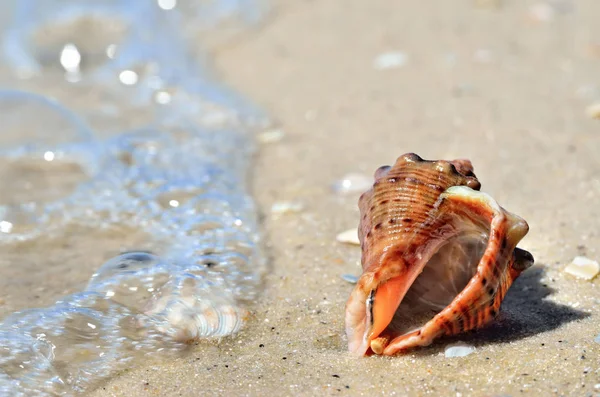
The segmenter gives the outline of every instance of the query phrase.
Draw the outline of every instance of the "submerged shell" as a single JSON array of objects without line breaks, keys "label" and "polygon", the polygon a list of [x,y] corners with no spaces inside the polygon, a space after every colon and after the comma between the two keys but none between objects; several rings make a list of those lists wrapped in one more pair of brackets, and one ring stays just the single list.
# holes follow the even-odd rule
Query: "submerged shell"
[{"label": "submerged shell", "polygon": [[399,158],[393,167],[385,166],[376,170],[374,187],[362,195],[359,201],[361,216],[359,236],[361,242],[363,273],[350,297],[346,306],[346,327],[350,351],[359,355],[372,353],[390,355],[418,346],[428,345],[438,336],[455,334],[483,326],[496,316],[507,290],[519,274],[533,263],[532,255],[515,247],[528,231],[528,225],[524,220],[504,210],[489,195],[479,192],[480,185],[469,160],[439,161],[425,161],[415,154],[405,154]]}]

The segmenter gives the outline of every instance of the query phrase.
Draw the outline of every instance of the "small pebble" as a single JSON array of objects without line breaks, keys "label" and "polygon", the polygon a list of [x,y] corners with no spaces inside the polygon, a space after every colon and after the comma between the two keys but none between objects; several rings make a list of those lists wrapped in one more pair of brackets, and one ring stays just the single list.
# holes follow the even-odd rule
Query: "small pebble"
[{"label": "small pebble", "polygon": [[587,280],[593,279],[600,271],[600,264],[596,261],[595,261],[583,256],[576,256],[571,263],[564,270],[565,272],[574,276],[580,278]]},{"label": "small pebble", "polygon": [[591,105],[586,108],[586,112],[589,117],[595,119],[600,119],[600,102],[598,102]]},{"label": "small pebble", "polygon": [[274,203],[271,207],[271,214],[281,214],[296,213],[300,212],[304,209],[304,205],[302,203],[295,201],[283,201]]},{"label": "small pebble", "polygon": [[473,353],[476,349],[475,347],[462,343],[457,343],[450,345],[446,346],[444,353],[446,358],[463,357]]},{"label": "small pebble", "polygon": [[338,193],[349,194],[361,192],[365,191],[369,189],[373,186],[373,178],[362,174],[356,173],[350,173],[345,175],[338,181],[334,183],[332,187],[334,192]]},{"label": "small pebble", "polygon": [[600,343],[600,334],[598,334],[594,340],[596,343]]},{"label": "small pebble", "polygon": [[360,245],[360,241],[359,241],[357,228],[353,228],[340,233],[335,237],[338,242],[355,245]]},{"label": "small pebble", "polygon": [[[590,84],[586,84],[580,86],[576,89],[575,94],[578,98],[585,100],[592,100],[598,96],[600,92],[598,88],[594,85]],[[599,104],[589,106],[588,109],[592,108],[594,106],[600,106],[600,102]],[[588,116],[593,117],[592,114]],[[586,113],[590,111],[586,110]]]},{"label": "small pebble", "polygon": [[391,51],[380,54],[376,57],[373,62],[373,67],[378,70],[384,70],[398,68],[404,66],[408,60],[408,56],[404,52],[396,51]]},{"label": "small pebble", "polygon": [[539,2],[532,5],[529,9],[529,14],[532,19],[537,22],[548,22],[554,19],[555,15],[555,9],[549,4],[545,2]]},{"label": "small pebble", "polygon": [[457,55],[454,53],[451,52],[444,54],[442,58],[444,65],[445,66],[450,68],[456,66],[458,59]]},{"label": "small pebble", "polygon": [[278,129],[270,129],[272,130],[267,130],[262,132],[258,135],[258,139],[260,143],[266,144],[275,143],[280,141],[284,138],[285,134],[282,130]]},{"label": "small pebble", "polygon": [[343,280],[347,282],[352,284],[356,284],[358,281],[358,277],[354,275],[350,274],[342,274],[341,277]]}]

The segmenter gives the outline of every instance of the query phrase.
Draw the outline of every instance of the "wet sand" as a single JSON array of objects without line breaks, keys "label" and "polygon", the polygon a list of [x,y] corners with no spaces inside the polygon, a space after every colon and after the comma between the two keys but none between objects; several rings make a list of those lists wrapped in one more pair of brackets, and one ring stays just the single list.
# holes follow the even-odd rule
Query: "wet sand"
[{"label": "wet sand", "polygon": [[[332,0],[276,3],[274,14],[258,32],[241,36],[215,52],[216,67],[228,83],[266,108],[286,134],[280,142],[262,145],[253,173],[254,193],[261,207],[265,242],[271,268],[261,300],[253,308],[252,317],[243,331],[234,337],[199,343],[181,358],[166,363],[158,361],[122,374],[91,394],[96,396],[297,395],[447,395],[451,396],[548,395],[600,395],[600,344],[593,342],[600,331],[600,276],[590,283],[565,274],[563,268],[577,254],[600,260],[600,177],[600,122],[585,115],[586,106],[600,100],[600,41],[600,4],[592,0],[555,2],[551,10],[533,2],[497,1],[423,2],[372,0]],[[530,233],[520,245],[532,253],[537,261],[511,288],[498,321],[484,330],[438,341],[431,346],[395,358],[354,358],[347,353],[343,325],[344,304],[353,286],[340,278],[343,273],[359,274],[359,248],[336,243],[335,235],[358,224],[357,194],[339,195],[330,186],[349,171],[370,175],[378,166],[391,163],[404,152],[415,152],[428,159],[471,158],[484,191],[491,194],[500,204],[529,221]],[[405,65],[385,70],[374,69],[374,58],[391,50],[406,54]],[[472,344],[478,349],[466,358],[444,358],[444,346],[457,340]],[[273,203],[292,200],[304,204],[298,213],[272,214]]]}]

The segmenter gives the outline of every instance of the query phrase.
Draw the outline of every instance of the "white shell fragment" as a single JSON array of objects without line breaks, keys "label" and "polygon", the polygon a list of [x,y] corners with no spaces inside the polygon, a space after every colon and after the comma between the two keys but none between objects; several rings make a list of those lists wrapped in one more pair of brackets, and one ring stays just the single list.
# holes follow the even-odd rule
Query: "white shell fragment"
[{"label": "white shell fragment", "polygon": [[545,2],[539,2],[532,5],[529,10],[529,14],[532,20],[536,22],[549,22],[553,20],[555,16],[556,12],[553,6]]},{"label": "white shell fragment", "polygon": [[475,51],[473,55],[473,60],[478,63],[484,64],[491,63],[493,60],[493,54],[491,50],[483,48],[480,48]]},{"label": "white shell fragment", "polygon": [[300,212],[304,209],[304,205],[300,202],[296,201],[283,201],[279,202],[272,203],[271,210],[271,214],[281,214],[296,213]]},{"label": "white shell fragment", "polygon": [[333,190],[337,193],[349,194],[356,193],[361,193],[366,190],[371,188],[373,183],[373,178],[369,176],[363,174],[355,173],[348,173],[339,180],[333,184]]},{"label": "white shell fragment", "polygon": [[404,52],[396,51],[389,51],[381,54],[374,59],[373,63],[373,67],[378,70],[383,70],[397,68],[404,66],[408,60],[408,56]]},{"label": "white shell fragment", "polygon": [[600,271],[600,265],[598,262],[582,256],[576,256],[573,260],[564,270],[565,272],[574,276],[580,278],[587,280],[593,279]]},{"label": "white shell fragment", "polygon": [[340,233],[335,237],[338,242],[355,245],[360,245],[360,242],[358,236],[358,232],[357,228],[353,228]]},{"label": "white shell fragment", "polygon": [[600,102],[598,102],[591,105],[586,108],[586,112],[589,117],[595,119],[600,119]]},{"label": "white shell fragment", "polygon": [[258,139],[260,143],[267,144],[275,143],[280,141],[284,138],[285,134],[281,129],[272,129],[261,132],[258,136]]},{"label": "white shell fragment", "polygon": [[477,349],[473,346],[462,343],[458,343],[446,346],[444,353],[446,358],[464,357],[474,352]]}]

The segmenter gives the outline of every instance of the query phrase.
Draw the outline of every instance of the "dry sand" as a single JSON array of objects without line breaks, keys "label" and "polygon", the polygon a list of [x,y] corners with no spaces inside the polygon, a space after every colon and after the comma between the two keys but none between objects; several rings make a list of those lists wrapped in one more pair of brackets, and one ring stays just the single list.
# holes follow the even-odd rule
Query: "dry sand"
[{"label": "dry sand", "polygon": [[[547,395],[600,395],[600,345],[593,340],[600,331],[600,277],[589,283],[563,273],[564,266],[578,253],[600,260],[600,123],[587,115],[585,109],[600,98],[600,4],[596,0],[554,1],[551,9],[530,1],[483,1],[297,0],[276,3],[274,14],[260,31],[240,37],[216,52],[216,64],[226,81],[266,108],[286,134],[282,141],[263,146],[254,169],[254,192],[262,210],[265,239],[272,269],[265,283],[265,291],[245,329],[233,338],[197,344],[184,358],[132,369],[91,394],[98,396],[297,395],[448,395],[452,396]],[[411,150],[428,159],[471,158],[484,189],[508,209],[526,218],[531,231],[521,245],[535,256],[537,264],[520,278],[509,292],[499,320],[493,326],[393,358],[353,358],[347,353],[343,325],[344,304],[353,286],[339,278],[344,273],[359,274],[359,249],[335,242],[336,233],[358,225],[357,194],[342,196],[332,193],[331,184],[350,171],[371,175],[374,169]],[[373,67],[375,57],[391,50],[406,54],[405,65],[381,71]],[[444,346],[459,339],[478,348],[466,358],[444,358]],[[291,200],[303,203],[304,211],[276,216],[270,213],[272,203]]]}]

